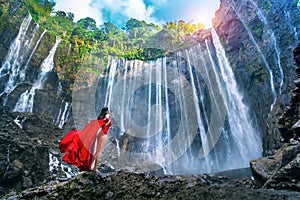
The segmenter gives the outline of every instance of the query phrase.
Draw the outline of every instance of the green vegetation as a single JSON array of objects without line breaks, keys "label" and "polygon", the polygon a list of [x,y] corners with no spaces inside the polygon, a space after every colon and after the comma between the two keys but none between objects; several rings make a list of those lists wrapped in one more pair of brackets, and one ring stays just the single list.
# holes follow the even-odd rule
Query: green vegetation
[{"label": "green vegetation", "polygon": [[258,21],[254,24],[256,24],[255,31],[256,29],[256,34],[258,38],[262,38],[263,34],[263,24],[259,21]]},{"label": "green vegetation", "polygon": [[266,82],[267,76],[267,74],[265,72],[263,67],[259,66],[253,66],[251,65],[247,67],[250,69],[254,69],[256,68],[251,75],[251,83],[261,84]]},{"label": "green vegetation", "polygon": [[1,32],[6,28],[7,24],[6,22],[7,22],[9,17],[8,16],[8,8],[7,4],[5,4],[2,2],[0,2],[0,20],[1,18],[0,23],[0,32]]},{"label": "green vegetation", "polygon": [[269,10],[271,6],[269,2],[267,1],[263,1],[263,2],[260,0],[258,2],[260,6],[261,4],[261,8],[266,9],[264,10]]},{"label": "green vegetation", "polygon": [[[55,1],[51,0],[20,0],[22,9],[26,9],[32,16],[34,21],[39,24],[41,30],[46,29],[48,34],[53,37],[58,37],[63,39],[60,45],[59,53],[56,59],[60,71],[72,73],[76,72],[79,68],[86,65],[82,64],[88,56],[94,56],[100,59],[101,66],[106,66],[106,60],[109,55],[115,57],[130,59],[139,59],[144,60],[149,59],[153,59],[164,56],[171,52],[186,48],[185,36],[193,33],[198,29],[204,29],[203,24],[191,24],[181,20],[177,22],[168,22],[163,27],[135,19],[129,19],[121,30],[109,21],[97,27],[94,19],[88,17],[80,20],[76,24],[74,21],[74,14],[61,11],[54,12]],[[12,0],[11,3],[0,3],[0,13],[1,19],[7,19],[0,22],[0,31],[4,29],[9,18],[7,12],[13,5]],[[10,8],[6,7],[10,4]]]}]

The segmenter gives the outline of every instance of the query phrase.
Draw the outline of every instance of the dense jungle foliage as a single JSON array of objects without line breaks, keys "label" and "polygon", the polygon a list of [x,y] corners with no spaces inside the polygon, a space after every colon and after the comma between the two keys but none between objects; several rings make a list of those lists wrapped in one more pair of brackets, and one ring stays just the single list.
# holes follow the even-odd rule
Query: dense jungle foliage
[{"label": "dense jungle foliage", "polygon": [[[60,53],[57,64],[68,71],[73,71],[80,68],[87,56],[92,55],[100,58],[102,66],[106,66],[106,62],[108,55],[121,58],[146,60],[147,59],[153,59],[164,56],[169,53],[182,49],[186,47],[185,36],[190,35],[198,29],[204,28],[203,23],[191,24],[181,20],[177,22],[168,22],[162,26],[131,18],[127,22],[121,29],[110,22],[106,22],[98,27],[94,19],[87,17],[74,23],[74,14],[61,11],[54,11],[55,1],[49,0],[8,0],[10,1],[1,0],[0,9],[1,22],[0,27],[0,33],[7,25],[7,20],[11,20],[13,12],[29,12],[35,22],[39,24],[41,30],[47,30],[47,34],[61,38],[60,48],[65,50]],[[68,66],[68,70],[67,68],[62,66]]]}]

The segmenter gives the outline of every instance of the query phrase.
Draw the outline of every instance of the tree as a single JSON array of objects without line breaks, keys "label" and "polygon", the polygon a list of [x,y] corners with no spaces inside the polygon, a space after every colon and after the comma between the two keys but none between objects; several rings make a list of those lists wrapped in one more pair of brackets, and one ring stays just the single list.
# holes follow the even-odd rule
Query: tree
[{"label": "tree", "polygon": [[144,21],[140,21],[136,19],[132,18],[130,19],[126,22],[126,23],[125,27],[127,31],[133,30],[135,28],[142,28],[146,26],[146,22]]},{"label": "tree", "polygon": [[80,26],[84,28],[89,31],[93,31],[97,29],[96,23],[95,20],[89,17],[85,17],[87,18],[81,19],[76,23]]},{"label": "tree", "polygon": [[74,14],[70,12],[67,13],[67,17],[72,23],[74,20]]},{"label": "tree", "polygon": [[64,18],[67,16],[65,12],[63,11],[57,11],[56,14],[56,16]]},{"label": "tree", "polygon": [[46,13],[46,14],[51,15],[49,14],[53,11],[56,4],[53,0],[40,0],[40,2]]},{"label": "tree", "polygon": [[120,31],[113,23],[109,22],[105,22],[100,28],[107,34],[116,34]]}]

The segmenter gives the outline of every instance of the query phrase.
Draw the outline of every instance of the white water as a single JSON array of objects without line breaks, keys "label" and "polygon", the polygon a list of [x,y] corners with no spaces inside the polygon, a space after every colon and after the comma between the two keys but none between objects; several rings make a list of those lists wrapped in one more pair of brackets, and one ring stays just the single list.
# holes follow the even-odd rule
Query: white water
[{"label": "white water", "polygon": [[62,128],[68,118],[70,111],[71,105],[68,101],[67,103],[66,101],[64,109],[59,121],[58,127],[61,128]]},{"label": "white water", "polygon": [[62,91],[62,87],[61,82],[58,82],[57,95],[56,93],[57,97],[61,95]]},{"label": "white water", "polygon": [[15,120],[14,118],[14,122],[18,125],[20,129],[23,129],[23,124],[26,119],[26,117],[22,118],[18,116],[17,116]]},{"label": "white water", "polygon": [[68,179],[73,177],[76,176],[76,173],[74,173],[74,170],[73,170],[68,166],[60,162],[56,154],[49,152],[49,171],[55,176],[57,176],[57,174],[56,174],[58,170],[61,170],[65,175]]},{"label": "white water", "polygon": [[296,28],[293,24],[292,26],[291,20],[292,21],[290,13],[290,11],[288,11],[284,10],[284,14],[286,18],[286,22],[291,30],[292,31],[294,32],[294,36],[296,40],[298,40],[298,36],[297,27]]},{"label": "white water", "polygon": [[[126,61],[125,67],[129,66],[128,70],[118,69],[124,72],[118,71],[113,88],[111,96],[111,107],[116,124],[112,126],[118,126],[128,134],[133,136],[139,140],[141,140],[134,149],[130,150],[132,155],[148,161],[153,162],[161,166],[163,170],[172,173],[171,167],[167,167],[169,162],[175,161],[176,157],[184,154],[190,145],[188,140],[186,140],[189,136],[188,130],[193,130],[191,131],[195,136],[196,132],[196,126],[189,126],[189,121],[196,121],[196,116],[193,108],[184,103],[192,96],[191,87],[184,89],[185,93],[179,95],[180,83],[188,84],[178,72],[176,73],[178,66],[174,69],[168,68],[166,58],[162,58],[155,61],[149,61],[145,62],[136,60]],[[177,93],[177,98],[180,98],[179,110],[182,109],[178,115],[181,115],[182,122],[175,126],[180,126],[178,131],[182,137],[178,136],[171,141],[171,131],[173,126],[170,115],[170,104],[168,95],[170,90]],[[137,95],[135,92],[140,90],[145,91]],[[176,143],[182,143],[182,146],[177,146]],[[190,166],[189,163],[185,163],[186,167]],[[189,116],[193,120],[186,120]]]},{"label": "white water", "polygon": [[[60,108],[59,111],[59,112],[55,120],[54,119],[54,124],[60,128],[61,129],[62,129],[69,116],[71,109],[72,104],[68,102],[64,102],[63,100],[63,103]],[[62,108],[63,105],[63,110]]]},{"label": "white water", "polygon": [[232,7],[233,9],[236,14],[246,30],[251,40],[254,44],[265,65],[266,69],[269,74],[269,78],[271,91],[273,96],[273,101],[270,107],[270,110],[272,110],[275,104],[277,96],[275,89],[274,82],[273,72],[270,68],[270,67],[265,57],[256,41],[251,31],[246,24],[240,15],[237,11],[233,5]]},{"label": "white water", "polygon": [[225,51],[222,46],[218,36],[214,29],[212,29],[213,43],[216,49],[220,71],[225,85],[224,90],[225,88],[226,95],[223,96],[227,109],[228,117],[230,125],[230,131],[234,139],[234,143],[237,147],[237,151],[232,152],[241,156],[242,162],[236,163],[237,167],[247,167],[249,164],[249,160],[256,158],[261,156],[262,150],[262,145],[259,134],[257,134],[257,130],[254,129],[251,124],[251,120],[248,114],[248,108],[243,104],[242,99],[243,95],[239,92],[237,84],[235,80],[234,74],[229,63],[225,54]]},{"label": "white water", "polygon": [[[111,129],[110,133],[117,136],[125,133],[135,138],[135,143],[128,147],[131,155],[141,159],[141,164],[144,160],[155,163],[167,174],[187,174],[211,172],[247,167],[250,159],[261,156],[261,144],[259,133],[252,126],[247,107],[242,103],[242,96],[238,89],[233,73],[216,34],[212,33],[214,37],[214,44],[217,48],[218,66],[214,60],[206,40],[206,48],[202,49],[200,45],[176,54],[175,58],[161,58],[154,61],[122,60],[112,61],[109,77],[113,84],[109,83],[107,89],[106,99],[110,99],[115,128]],[[205,77],[206,85],[211,93],[208,97],[204,92],[203,81],[200,74]],[[196,138],[200,138],[197,148],[192,145]],[[229,126],[224,127],[226,115]],[[197,68],[203,71],[198,73]],[[209,97],[211,103],[207,103]],[[114,133],[113,129],[119,131]],[[208,104],[212,108],[207,108]]]},{"label": "white water", "polygon": [[[189,72],[189,77],[191,81],[191,87],[192,87],[194,103],[197,117],[198,128],[199,128],[202,146],[202,148],[205,156],[206,155],[208,154],[210,150],[208,145],[209,145],[205,129],[203,123],[203,116],[201,116],[201,113],[199,105],[199,100],[195,85],[194,75],[193,75],[191,63],[190,58],[189,51],[186,49],[185,51],[187,59],[188,68]],[[207,157],[204,157],[204,161],[206,169],[210,169],[209,164],[207,160]]]},{"label": "white water", "polygon": [[[150,122],[151,118],[151,104],[152,88],[152,73],[151,73],[154,63],[151,63],[149,67],[150,71],[148,83],[149,87],[148,88],[148,100],[147,104],[148,102],[147,110],[148,108],[147,117],[147,137],[150,137],[150,128],[151,120]],[[150,150],[150,142],[151,141],[147,140],[144,146],[145,146],[145,150],[148,151]]]},{"label": "white water", "polygon": [[[214,109],[218,110],[217,111],[217,116],[219,116],[212,119],[215,120],[220,119],[221,121],[225,120],[225,105],[226,107],[224,100],[225,93],[222,85],[220,75],[217,69],[215,61],[213,60],[211,52],[207,40],[205,40],[206,48],[205,50],[207,51],[209,59],[210,64],[210,68],[209,65],[204,65],[205,67],[205,73],[208,78],[208,83],[214,104]],[[228,143],[224,146],[226,147],[228,152],[226,156],[229,158],[224,158],[225,162],[230,159],[232,152],[230,148],[233,145],[229,145],[228,136],[226,131],[224,131],[224,127],[222,126],[221,130],[217,128],[217,131],[221,132],[224,136],[224,138],[226,138],[225,142]],[[222,157],[222,155],[216,155],[216,164],[218,169],[222,169],[220,165],[220,157]],[[229,169],[231,167],[229,166],[223,166],[226,164],[222,163],[223,169]],[[215,129],[212,133],[213,135],[216,131]],[[217,87],[216,92],[214,88],[214,87]],[[211,73],[209,69],[213,69]],[[200,49],[199,46],[198,44],[198,49]],[[204,62],[204,58],[202,57],[202,58]],[[213,80],[215,84],[212,83]],[[223,108],[222,110],[222,106],[223,104]],[[212,127],[215,128],[215,126]]]},{"label": "white water", "polygon": [[111,65],[110,64],[109,76],[106,96],[105,100],[105,104],[103,104],[107,107],[111,106],[110,105],[110,102],[111,98],[112,90],[114,82],[114,79],[118,62],[117,60],[113,59]]},{"label": "white water", "polygon": [[[117,147],[117,152],[119,158],[121,154],[121,152],[119,142],[119,141],[116,137],[115,139]],[[120,136],[123,132],[123,130],[121,134],[120,132]]]},{"label": "white water", "polygon": [[[0,68],[0,75],[3,76],[9,73],[9,71],[12,67],[13,66],[17,65],[19,54],[21,48],[21,44],[23,44],[26,38],[25,37],[27,31],[29,27],[30,23],[32,19],[31,15],[28,15],[22,22],[17,36],[14,40],[10,46],[8,54],[4,60],[4,63],[2,64],[2,68]],[[7,71],[6,72],[6,73],[3,72]]]},{"label": "white water", "polygon": [[52,71],[52,70],[54,66],[54,61],[53,61],[55,53],[59,43],[60,43],[61,39],[56,39],[56,41],[54,45],[50,51],[48,56],[45,58],[40,67],[40,72],[37,79],[33,84],[31,89],[27,90],[23,93],[21,95],[18,101],[15,106],[14,110],[12,111],[19,112],[32,112],[34,100],[35,92],[36,89],[42,89],[44,81],[46,80],[48,73],[48,72]]},{"label": "white water", "polygon": [[298,0],[297,7],[300,13],[300,0]]},{"label": "white water", "polygon": [[167,137],[164,139],[163,144],[169,144],[171,141],[171,128],[170,111],[170,104],[168,94],[168,82],[167,75],[168,77],[167,70],[167,65],[166,58],[163,58],[163,67],[162,65],[163,73],[164,77],[163,75],[164,80],[163,84],[165,87],[164,86],[165,103],[164,108],[165,106],[166,112],[165,110],[166,121],[166,125]]},{"label": "white water", "polygon": [[32,19],[30,15],[28,15],[23,21],[20,28],[19,32],[17,36],[11,44],[9,50],[9,51],[3,62],[2,67],[0,70],[0,78],[5,76],[8,75],[9,77],[4,89],[1,93],[0,96],[3,96],[4,102],[3,102],[5,106],[6,103],[9,95],[14,89],[17,85],[19,83],[23,80],[22,79],[20,72],[21,71],[26,69],[21,68],[25,62],[26,57],[29,53],[30,47],[34,38],[35,35],[38,29],[38,25],[36,25],[32,32],[28,33],[28,30]]},{"label": "white water", "polygon": [[20,72],[20,82],[25,80],[26,71],[30,62],[38,47],[43,37],[47,31],[45,29],[40,36],[40,37],[37,42],[28,59],[25,65],[24,70],[23,68]]}]

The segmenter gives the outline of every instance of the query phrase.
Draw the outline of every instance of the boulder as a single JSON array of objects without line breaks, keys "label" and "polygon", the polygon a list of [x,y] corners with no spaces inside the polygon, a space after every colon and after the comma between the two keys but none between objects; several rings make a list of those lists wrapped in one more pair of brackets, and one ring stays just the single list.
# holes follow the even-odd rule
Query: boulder
[{"label": "boulder", "polygon": [[[290,146],[286,145],[282,148],[276,151],[273,156],[264,157],[253,160],[250,161],[250,166],[255,182],[256,187],[263,187],[267,181],[270,181],[275,176],[279,173],[279,171],[295,159],[300,152],[300,144],[296,144],[298,145],[294,145]],[[286,179],[291,179],[292,181],[293,177],[288,177],[287,175]]]}]

